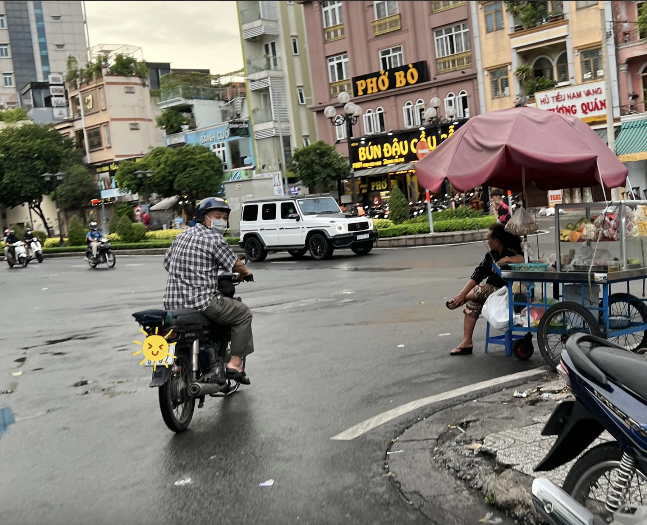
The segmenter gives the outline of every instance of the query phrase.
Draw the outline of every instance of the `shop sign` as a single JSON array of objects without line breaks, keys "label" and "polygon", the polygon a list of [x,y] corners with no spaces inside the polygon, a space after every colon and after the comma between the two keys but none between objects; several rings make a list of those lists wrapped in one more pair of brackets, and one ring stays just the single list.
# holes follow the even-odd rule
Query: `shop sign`
[{"label": "shop sign", "polygon": [[353,94],[358,97],[419,84],[428,81],[429,79],[426,61],[421,61],[394,68],[352,78],[352,82]]},{"label": "shop sign", "polygon": [[229,138],[230,134],[228,128],[224,128],[218,131],[210,131],[205,133],[199,137],[198,142],[202,145],[210,143],[219,141],[223,141]]},{"label": "shop sign", "polygon": [[68,111],[66,107],[62,107],[64,108],[52,108],[53,116],[54,119],[64,119],[68,117]]},{"label": "shop sign", "polygon": [[65,108],[67,105],[65,97],[57,97],[53,96],[52,95],[51,100],[52,107],[57,108]]},{"label": "shop sign", "polygon": [[548,193],[549,206],[553,207],[554,206],[558,204],[562,204],[562,191],[560,190],[549,190]]},{"label": "shop sign", "polygon": [[229,135],[231,136],[246,137],[250,137],[249,130],[249,125],[248,121],[229,121]]},{"label": "shop sign", "polygon": [[437,146],[456,132],[465,121],[453,124],[440,126],[440,133],[435,126],[427,126],[422,131],[418,128],[395,132],[391,135],[384,135],[367,137],[362,141],[354,138],[351,142],[351,157],[353,161],[352,166],[353,170],[387,166],[395,164],[418,162],[417,151],[418,143],[425,141],[423,147],[429,151],[433,151]]},{"label": "shop sign", "polygon": [[63,86],[55,85],[51,85],[49,88],[50,91],[50,95],[55,96],[64,96],[65,94],[65,87]]},{"label": "shop sign", "polygon": [[584,120],[597,120],[606,117],[607,108],[607,104],[604,81],[603,81],[574,86],[570,86],[559,89],[537,93],[535,96],[537,108],[561,114],[572,115]]},{"label": "shop sign", "polygon": [[58,73],[53,73],[48,75],[48,83],[51,84],[57,84],[61,85],[64,84],[64,79],[62,74]]},{"label": "shop sign", "polygon": [[83,110],[85,115],[93,114],[100,110],[98,104],[96,104],[97,98],[96,90],[92,90],[92,91],[84,93],[81,95],[83,106]]}]

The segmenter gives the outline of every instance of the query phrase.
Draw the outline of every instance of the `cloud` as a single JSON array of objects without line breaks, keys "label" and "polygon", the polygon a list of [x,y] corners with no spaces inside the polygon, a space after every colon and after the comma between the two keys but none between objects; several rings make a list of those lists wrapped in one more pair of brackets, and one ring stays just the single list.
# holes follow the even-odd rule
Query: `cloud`
[{"label": "cloud", "polygon": [[213,74],[224,73],[241,68],[243,63],[235,1],[212,1],[202,2],[186,1],[90,1],[85,3],[86,7],[91,46],[102,44],[125,44],[141,47],[146,61],[153,62],[171,62],[173,68],[209,68]]}]

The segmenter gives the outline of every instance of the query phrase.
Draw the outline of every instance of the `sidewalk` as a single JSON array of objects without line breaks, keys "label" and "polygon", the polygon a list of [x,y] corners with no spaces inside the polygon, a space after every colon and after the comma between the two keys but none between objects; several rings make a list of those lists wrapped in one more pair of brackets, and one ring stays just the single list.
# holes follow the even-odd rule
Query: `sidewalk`
[{"label": "sidewalk", "polygon": [[[413,425],[396,438],[387,454],[388,471],[395,485],[410,503],[438,523],[459,524],[496,523],[504,524],[518,522],[534,525],[540,522],[532,507],[531,486],[535,476],[545,477],[561,486],[572,462],[552,472],[533,473],[533,469],[549,451],[555,440],[555,436],[541,436],[541,432],[557,403],[565,399],[574,399],[564,389],[564,384],[553,371],[542,380],[537,380],[435,413]],[[611,439],[607,433],[592,445]],[[515,391],[527,393],[525,398],[514,397]]]}]

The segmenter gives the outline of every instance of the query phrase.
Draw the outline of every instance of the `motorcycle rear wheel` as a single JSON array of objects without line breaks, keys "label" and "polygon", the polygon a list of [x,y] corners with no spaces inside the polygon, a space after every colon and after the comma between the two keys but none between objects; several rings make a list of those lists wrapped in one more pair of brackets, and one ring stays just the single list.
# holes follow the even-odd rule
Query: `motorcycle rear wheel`
[{"label": "motorcycle rear wheel", "polygon": [[177,433],[187,430],[193,416],[195,405],[195,398],[189,396],[187,389],[191,381],[191,362],[187,356],[187,353],[178,353],[175,363],[180,369],[177,373],[172,373],[167,382],[159,388],[159,401],[161,413],[164,421],[168,428]]}]

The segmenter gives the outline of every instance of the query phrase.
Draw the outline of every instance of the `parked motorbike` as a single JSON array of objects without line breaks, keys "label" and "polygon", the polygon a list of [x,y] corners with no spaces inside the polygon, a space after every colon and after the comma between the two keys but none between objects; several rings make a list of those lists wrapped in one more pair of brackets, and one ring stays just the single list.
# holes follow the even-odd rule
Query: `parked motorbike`
[{"label": "parked motorbike", "polygon": [[[131,314],[149,336],[154,335],[164,336],[169,343],[175,343],[170,352],[176,357],[167,356],[165,367],[163,361],[155,362],[150,388],[158,387],[160,409],[164,421],[168,428],[177,433],[184,431],[188,428],[193,416],[196,398],[199,400],[198,408],[203,408],[205,396],[216,397],[225,397],[238,390],[240,384],[226,377],[226,364],[231,358],[230,350],[231,332],[230,327],[215,325],[198,310],[191,309],[172,311],[149,309]],[[240,283],[240,276],[236,273],[224,273],[218,276],[218,286],[224,296],[234,298],[236,285]],[[209,382],[202,382],[201,378],[210,371],[210,352],[214,352],[217,357],[216,376]],[[154,366],[153,361],[146,361],[144,366]]]},{"label": "parked motorbike", "polygon": [[110,242],[108,238],[104,237],[100,239],[100,245],[97,251],[97,256],[95,259],[92,254],[92,249],[90,245],[87,246],[86,255],[90,268],[96,268],[100,264],[106,264],[109,268],[113,268],[116,263],[116,257],[111,248]]},{"label": "parked motorbike", "polygon": [[25,245],[23,241],[19,241],[12,244],[14,248],[15,255],[13,257],[8,245],[5,245],[5,249],[4,254],[9,267],[13,268],[14,265],[18,264],[25,268],[28,265],[29,261],[26,251]]},{"label": "parked motorbike", "polygon": [[43,256],[42,247],[40,242],[38,238],[34,237],[34,238],[30,240],[28,244],[30,252],[29,256],[28,256],[30,260],[34,259],[38,260],[39,264],[43,262]]},{"label": "parked motorbike", "polygon": [[626,525],[635,525],[647,523],[647,506],[633,507],[624,512],[618,512],[611,514],[605,512],[597,515],[593,514],[568,495],[568,494],[548,480],[543,478],[538,478],[533,481],[532,488],[532,494],[533,504],[538,514],[550,525],[605,525],[609,524]]},{"label": "parked motorbike", "polygon": [[552,470],[575,459],[585,450],[606,430],[616,440],[597,445],[586,452],[574,463],[565,480],[563,489],[579,503],[595,514],[603,511],[616,512],[629,506],[647,504],[642,498],[642,492],[647,499],[647,378],[647,356],[629,351],[604,339],[584,334],[576,334],[567,341],[557,369],[576,399],[559,403],[542,431],[542,435],[558,435],[557,439],[549,453],[534,470],[539,471]]}]

